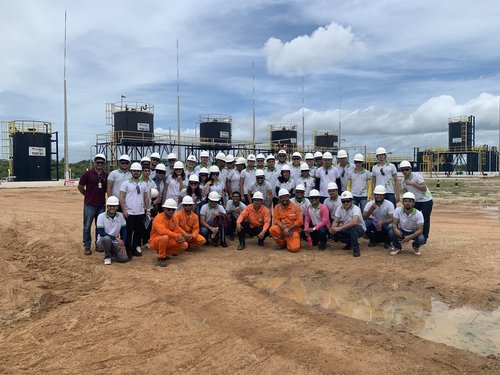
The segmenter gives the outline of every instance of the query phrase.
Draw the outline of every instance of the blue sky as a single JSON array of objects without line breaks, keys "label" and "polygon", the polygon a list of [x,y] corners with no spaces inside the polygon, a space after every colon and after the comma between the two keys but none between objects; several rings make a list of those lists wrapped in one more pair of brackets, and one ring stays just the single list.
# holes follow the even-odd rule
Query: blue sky
[{"label": "blue sky", "polygon": [[252,61],[255,65],[255,98],[257,139],[264,141],[268,138],[267,125],[283,123],[302,125],[302,74],[304,79],[305,144],[311,144],[313,130],[338,130],[340,94],[342,96],[342,137],[345,146],[365,146],[369,152],[381,145],[398,155],[413,156],[413,146],[447,146],[447,119],[452,116],[476,115],[476,144],[498,145],[500,77],[498,38],[500,34],[500,2],[492,0],[474,1],[429,1],[363,0],[253,1],[248,3],[216,0],[171,2],[147,1],[37,1],[4,2],[0,16],[0,72],[0,121],[26,119],[50,121],[63,138],[63,74],[64,10],[68,12],[67,43],[68,120],[71,162],[88,157],[96,134],[106,132],[105,103],[120,101],[120,94],[130,100],[155,104],[155,126],[157,133],[177,128],[176,57],[176,39],[180,45],[181,122],[184,134],[194,134],[199,115],[209,113],[230,114],[233,118],[233,139],[251,139],[252,109]]}]

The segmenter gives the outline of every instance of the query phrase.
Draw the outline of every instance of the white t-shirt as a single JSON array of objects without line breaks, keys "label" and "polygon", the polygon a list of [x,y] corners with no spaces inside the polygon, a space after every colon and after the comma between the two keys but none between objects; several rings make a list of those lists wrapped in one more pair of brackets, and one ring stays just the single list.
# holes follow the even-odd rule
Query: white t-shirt
[{"label": "white t-shirt", "polygon": [[361,211],[359,207],[353,204],[352,204],[350,210],[346,211],[343,205],[337,208],[335,215],[336,216],[334,217],[339,219],[339,224],[342,225],[348,223],[352,221],[353,217],[357,217],[358,225],[360,225],[365,230],[366,230],[366,226],[364,220],[363,220]]},{"label": "white t-shirt", "polygon": [[112,195],[118,198],[120,193],[120,189],[123,182],[128,181],[132,176],[130,171],[126,171],[125,173],[120,169],[116,169],[111,172],[108,176],[108,181],[113,181],[112,190]]},{"label": "white t-shirt", "polygon": [[296,166],[292,164],[290,164],[290,178],[292,178],[296,184],[297,179],[301,176],[300,165]]},{"label": "white t-shirt", "polygon": [[348,179],[351,180],[351,193],[356,197],[368,197],[368,183],[371,179],[371,173],[367,170],[363,168],[361,171],[353,170],[349,173]]},{"label": "white t-shirt", "polygon": [[354,166],[350,166],[348,162],[345,167],[339,166],[341,165],[336,165],[335,168],[337,169],[339,177],[340,177],[341,185],[341,190],[346,192],[347,188],[347,183],[349,178],[349,174],[351,173],[354,168]]},{"label": "white t-shirt", "polygon": [[223,206],[219,204],[218,204],[213,208],[210,207],[209,202],[201,207],[200,214],[200,216],[203,215],[205,216],[205,219],[208,224],[211,224],[215,218],[217,213],[220,213],[225,214],[226,212]]},{"label": "white t-shirt", "polygon": [[230,170],[227,175],[227,180],[229,180],[231,188],[231,191],[227,194],[232,194],[233,192],[241,190],[240,189],[240,173],[236,168]]},{"label": "white t-shirt", "polygon": [[[104,213],[99,214],[96,222],[97,228],[103,228],[104,232],[115,237],[119,235],[121,228],[126,226],[126,221],[124,217],[120,212],[116,212],[115,217],[110,217],[107,212],[102,212]],[[102,238],[98,233],[98,239]]]},{"label": "white t-shirt", "polygon": [[393,216],[394,210],[394,206],[392,202],[384,199],[384,200],[380,206],[377,205],[374,200],[369,201],[365,206],[364,212],[368,212],[370,208],[374,205],[376,205],[376,207],[371,215],[375,223],[378,222],[387,220]]},{"label": "white t-shirt", "polygon": [[375,186],[382,185],[385,187],[387,193],[394,193],[394,181],[393,176],[397,176],[397,172],[396,168],[393,163],[386,162],[386,164],[382,166],[379,164],[374,165],[372,168],[372,175],[375,179]]},{"label": "white t-shirt", "polygon": [[[173,178],[170,174],[167,179],[168,189],[167,187],[167,192],[165,200],[169,198],[173,199],[177,202],[181,191],[180,184],[178,180]],[[188,183],[187,179],[183,179],[183,188],[187,186],[189,184]]]},{"label": "white t-shirt", "polygon": [[314,189],[315,185],[315,178],[311,176],[304,178],[301,175],[295,182],[296,186],[300,184],[303,184],[305,188],[305,193],[303,194],[307,197],[309,197],[309,194],[312,189]]},{"label": "white t-shirt", "polygon": [[278,182],[278,177],[280,176],[280,172],[275,168],[272,170],[268,169],[270,168],[266,168],[264,169],[265,175],[265,180],[269,182],[271,185],[273,197],[277,196],[275,189],[276,191],[277,180]]},{"label": "white t-shirt", "polygon": [[264,204],[268,205],[272,202],[269,202],[268,195],[272,188],[270,183],[269,182],[264,180],[263,184],[258,186],[257,182],[256,182],[250,186],[248,192],[251,198],[254,195],[252,194],[256,192],[260,192],[263,194],[264,200]]},{"label": "white t-shirt", "polygon": [[248,170],[250,169],[246,168],[241,172],[240,177],[244,181],[243,185],[243,189],[244,191],[239,193],[245,194],[247,193],[249,188],[256,180],[256,169]]},{"label": "white t-shirt", "polygon": [[321,167],[316,170],[316,178],[320,178],[320,186],[319,192],[320,190],[320,196],[324,197],[328,197],[329,196],[328,191],[328,184],[331,182],[336,182],[337,178],[339,177],[338,170],[338,169],[334,167],[330,167],[329,169],[324,168],[326,167]]},{"label": "white t-shirt", "polygon": [[135,182],[132,178],[127,181],[123,182],[119,192],[125,192],[125,204],[127,213],[131,215],[141,215],[145,213],[144,195],[149,193],[149,187],[142,181]]},{"label": "white t-shirt", "polygon": [[[230,201],[229,199],[226,205],[226,213],[233,216],[235,218],[237,218],[242,211],[246,208],[246,204],[240,201],[237,207],[235,206],[233,200],[231,199]],[[239,213],[235,212],[235,209],[238,208],[241,210]]]},{"label": "white t-shirt", "polygon": [[323,202],[328,208],[329,209],[330,217],[333,221],[337,208],[342,205],[340,195],[339,197],[338,195],[336,200],[333,200],[329,197]]},{"label": "white t-shirt", "polygon": [[[406,180],[404,178],[401,182],[401,187],[404,192],[412,192],[415,196],[415,202],[425,202],[430,201],[433,199],[431,194],[428,188],[426,186],[426,191],[421,191],[415,187],[406,184]],[[417,183],[418,184],[424,183],[424,179],[420,173],[411,172],[409,180]]]},{"label": "white t-shirt", "polygon": [[407,232],[415,232],[417,229],[417,225],[424,225],[424,218],[422,212],[414,208],[413,208],[410,214],[406,214],[403,207],[399,207],[394,210],[394,218],[398,220],[398,228],[402,229]]},{"label": "white t-shirt", "polygon": [[305,218],[306,208],[311,204],[309,200],[309,199],[304,197],[301,202],[298,202],[296,198],[296,197],[292,198],[291,197],[290,201],[300,206],[302,212],[302,216],[304,216]]},{"label": "white t-shirt", "polygon": [[283,188],[288,190],[291,194],[293,188],[295,188],[295,184],[292,178],[291,177],[285,182],[280,182],[278,179],[276,186],[278,189],[278,190]]}]

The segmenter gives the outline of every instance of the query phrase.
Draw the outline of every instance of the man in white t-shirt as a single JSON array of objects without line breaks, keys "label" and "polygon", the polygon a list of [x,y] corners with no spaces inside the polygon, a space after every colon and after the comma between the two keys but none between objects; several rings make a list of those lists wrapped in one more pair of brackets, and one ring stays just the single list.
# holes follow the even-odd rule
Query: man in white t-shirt
[{"label": "man in white t-shirt", "polygon": [[393,203],[394,207],[399,202],[400,198],[399,185],[397,171],[395,165],[387,161],[387,153],[386,148],[380,147],[376,149],[376,157],[379,163],[372,166],[372,189],[378,185],[383,185],[386,190],[386,194],[385,198]]},{"label": "man in white t-shirt", "polygon": [[118,160],[119,164],[119,168],[116,169],[109,173],[107,181],[107,195],[108,197],[112,196],[119,197],[120,193],[120,189],[123,182],[129,180],[132,176],[129,170],[130,162],[130,157],[125,154],[120,156]]},{"label": "man in white t-shirt", "polygon": [[221,197],[216,191],[211,191],[208,196],[208,203],[202,206],[200,212],[200,234],[206,238],[208,244],[210,242],[215,246],[221,245],[223,247],[228,247],[225,237],[228,225],[228,220],[226,212],[223,206],[218,203]]},{"label": "man in white t-shirt", "polygon": [[367,230],[366,231],[370,241],[368,245],[370,247],[376,246],[377,243],[384,243],[384,246],[387,250],[390,246],[389,232],[393,221],[394,205],[389,201],[385,199],[385,186],[379,185],[374,188],[374,200],[369,201],[364,208],[363,216]]},{"label": "man in white t-shirt", "polygon": [[402,243],[407,243],[413,240],[412,247],[415,255],[419,256],[421,255],[420,246],[425,243],[425,238],[423,234],[424,217],[421,212],[414,208],[415,202],[415,195],[410,192],[406,192],[403,196],[403,207],[396,208],[394,212],[394,217],[391,230],[389,234],[393,244],[394,248],[390,253],[390,255],[397,255],[403,252]]},{"label": "man in white t-shirt", "polygon": [[127,254],[125,244],[127,237],[126,221],[123,215],[119,212],[117,212],[119,205],[119,199],[115,196],[111,196],[107,198],[106,205],[106,211],[98,215],[97,222],[97,236],[96,249],[105,254],[104,263],[106,265],[110,265],[113,258],[119,262],[126,262],[129,260]]}]

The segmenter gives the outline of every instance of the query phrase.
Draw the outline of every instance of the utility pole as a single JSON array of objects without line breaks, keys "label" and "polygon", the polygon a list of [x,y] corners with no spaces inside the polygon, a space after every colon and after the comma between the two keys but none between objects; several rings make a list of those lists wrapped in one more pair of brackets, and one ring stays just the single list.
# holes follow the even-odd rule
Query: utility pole
[{"label": "utility pole", "polygon": [[66,70],[66,50],[67,36],[66,32],[67,28],[67,13],[65,9],[65,18],[64,41],[64,98],[64,175],[66,180],[70,178],[69,173],[69,165],[68,136],[67,112],[67,93]]}]

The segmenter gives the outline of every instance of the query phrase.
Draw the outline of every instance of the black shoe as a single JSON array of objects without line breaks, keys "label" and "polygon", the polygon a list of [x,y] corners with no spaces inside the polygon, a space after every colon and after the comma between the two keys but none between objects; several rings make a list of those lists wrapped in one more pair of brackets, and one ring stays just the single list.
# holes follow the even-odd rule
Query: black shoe
[{"label": "black shoe", "polygon": [[264,246],[264,240],[263,239],[259,239],[258,242],[258,246],[262,246],[260,247]]},{"label": "black shoe", "polygon": [[389,249],[391,247],[391,243],[384,243],[384,247],[385,249]]},{"label": "black shoe", "polygon": [[325,250],[326,248],[326,243],[322,242],[320,242],[319,245],[319,250]]},{"label": "black shoe", "polygon": [[351,250],[351,245],[347,244],[341,249],[346,250]]},{"label": "black shoe", "polygon": [[135,250],[133,250],[132,253],[133,256],[137,257],[141,257],[142,255],[142,253],[140,253]]},{"label": "black shoe", "polygon": [[245,249],[245,242],[241,241],[240,241],[239,245],[237,249],[237,250],[241,250]]},{"label": "black shoe", "polygon": [[353,251],[353,257],[359,257],[360,255],[360,251],[359,250],[355,251],[357,250]]},{"label": "black shoe", "polygon": [[225,248],[229,247],[227,246],[229,245],[225,242],[222,242],[221,246]]},{"label": "black shoe", "polygon": [[91,249],[89,248],[85,248],[84,250],[84,254],[88,256],[89,255],[91,255]]},{"label": "black shoe", "polygon": [[166,260],[168,259],[164,258],[158,258],[157,263],[158,266],[161,267],[166,267],[167,263],[166,265]]},{"label": "black shoe", "polygon": [[373,241],[371,241],[368,243],[368,247],[375,247],[376,245],[377,244]]},{"label": "black shoe", "polygon": [[180,254],[177,253],[173,253],[170,255],[174,256],[178,256]]}]

